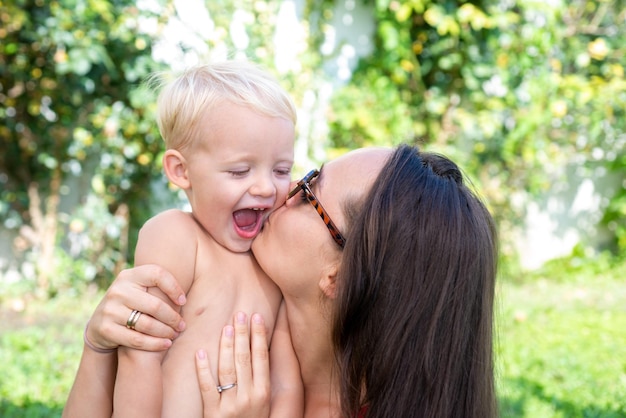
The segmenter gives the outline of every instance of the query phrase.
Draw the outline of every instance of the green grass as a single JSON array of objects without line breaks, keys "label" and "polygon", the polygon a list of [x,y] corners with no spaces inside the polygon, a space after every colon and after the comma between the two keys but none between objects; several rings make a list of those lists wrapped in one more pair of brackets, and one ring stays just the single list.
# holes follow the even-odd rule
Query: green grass
[{"label": "green grass", "polygon": [[575,274],[567,279],[535,278],[528,283],[501,283],[498,294],[499,299],[496,355],[498,367],[498,389],[502,417],[576,418],[581,417],[626,417],[626,287],[624,265],[613,268],[608,274]]},{"label": "green grass", "polygon": [[0,336],[0,417],[8,418],[60,417],[66,399],[73,381],[82,349],[82,331],[85,321],[94,308],[101,295],[92,293],[79,298],[65,297],[42,304],[34,301],[26,304],[25,310],[17,312],[11,307],[15,300],[0,301]]},{"label": "green grass", "polygon": [[[502,279],[498,285],[496,349],[498,392],[502,417],[555,418],[600,417],[605,418],[626,417],[626,280],[626,263],[595,269],[556,265],[520,280]],[[101,296],[100,292],[77,297],[63,296],[45,304],[30,302],[22,313],[11,311],[9,300],[0,300],[0,414],[3,418],[24,417],[59,417],[72,382],[82,348],[82,330],[85,321]],[[568,274],[561,273],[567,267]]]}]

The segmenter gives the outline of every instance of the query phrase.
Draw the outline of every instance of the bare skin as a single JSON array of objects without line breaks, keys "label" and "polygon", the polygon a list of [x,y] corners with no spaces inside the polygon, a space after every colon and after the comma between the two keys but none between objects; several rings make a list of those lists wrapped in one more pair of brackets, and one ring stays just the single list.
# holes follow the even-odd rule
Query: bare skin
[{"label": "bare skin", "polygon": [[[315,209],[295,196],[271,215],[262,232],[253,243],[253,252],[260,265],[282,291],[293,345],[299,363],[304,389],[304,416],[308,418],[325,417],[339,417],[338,387],[334,367],[328,317],[334,298],[336,274],[341,262],[341,253]],[[150,273],[157,275],[148,280],[147,271],[136,272],[132,270],[118,277],[96,311],[87,335],[99,348],[109,348],[134,342],[133,346],[165,348],[168,344],[167,337],[176,334],[183,326],[180,316],[164,302],[141,297],[141,307],[154,318],[137,328],[138,332],[128,333],[124,325],[127,318],[113,310],[125,307],[127,313],[139,307],[136,299],[144,292],[146,284],[154,283],[167,289],[165,293],[177,300],[182,294],[176,290],[175,280],[166,272],[152,266]],[[358,198],[367,191],[392,151],[387,149],[366,149],[351,152],[325,165],[317,182],[311,187],[340,231],[344,224],[342,202],[348,198]],[[251,401],[257,409],[254,416],[264,416],[267,401],[262,390],[264,383],[237,386],[237,392],[224,393],[217,399],[214,380],[207,371],[208,359],[202,355],[196,355],[196,365],[206,416],[215,416],[207,413],[207,404],[221,403],[222,397],[234,401],[223,405],[226,416],[237,416],[235,410],[241,413],[249,411]],[[250,378],[246,367],[235,368],[238,383],[242,378],[256,383],[267,377],[262,353],[254,349],[257,344],[252,320],[251,326],[252,332],[246,354],[253,347],[247,363],[253,373]],[[222,334],[222,350],[233,353],[234,358],[241,358],[235,351],[247,345],[235,343],[229,350],[229,335]],[[91,359],[91,366],[99,369],[104,366]],[[157,331],[152,337],[141,334],[153,329]],[[229,357],[225,355],[220,360],[219,371],[223,363]],[[165,322],[157,326],[156,319]]]}]

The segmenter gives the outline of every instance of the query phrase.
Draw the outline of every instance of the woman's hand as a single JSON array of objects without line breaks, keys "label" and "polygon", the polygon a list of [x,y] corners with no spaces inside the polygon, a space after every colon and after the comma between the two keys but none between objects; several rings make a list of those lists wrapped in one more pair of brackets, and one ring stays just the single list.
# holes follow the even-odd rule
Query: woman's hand
[{"label": "woman's hand", "polygon": [[196,357],[196,370],[203,401],[204,417],[221,417],[260,418],[269,416],[270,408],[270,395],[269,354],[267,340],[267,332],[263,319],[260,314],[252,315],[249,329],[247,316],[241,312],[235,315],[234,326],[227,325],[224,329],[221,337],[218,364],[218,374],[219,384],[223,389],[220,393],[209,367],[209,363],[205,350],[198,350]]},{"label": "woman's hand", "polygon": [[[91,344],[99,349],[109,349],[124,346],[151,351],[165,350],[171,346],[173,338],[177,337],[179,332],[183,331],[185,326],[181,316],[165,302],[158,297],[147,292],[148,288],[157,287],[163,292],[177,305],[183,305],[186,301],[185,296],[176,279],[167,271],[157,265],[144,265],[122,271],[111,285],[92,315],[86,333],[86,337]],[[134,330],[127,328],[126,324],[135,309],[141,313],[134,326]]]}]

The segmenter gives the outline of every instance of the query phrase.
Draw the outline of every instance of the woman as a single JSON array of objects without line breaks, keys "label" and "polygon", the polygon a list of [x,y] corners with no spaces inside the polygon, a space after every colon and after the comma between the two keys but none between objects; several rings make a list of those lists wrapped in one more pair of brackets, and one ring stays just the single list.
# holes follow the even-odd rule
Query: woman
[{"label": "woman", "polygon": [[[394,150],[368,149],[354,151],[325,165],[320,174],[313,172],[298,183],[284,206],[272,214],[252,248],[258,262],[282,290],[293,344],[299,362],[304,391],[304,416],[309,417],[406,417],[488,417],[497,416],[493,375],[492,342],[492,320],[496,262],[495,232],[490,214],[464,183],[457,165],[440,156],[423,153],[407,145]],[[110,291],[94,314],[87,337],[101,348],[120,344],[151,349],[167,347],[163,339],[147,336],[174,337],[180,317],[144,294],[146,286],[157,285],[176,300],[175,282],[164,272],[147,282],[143,272],[128,271],[113,284],[124,291]],[[244,404],[244,398],[265,406],[263,397],[255,392],[267,374],[258,377],[245,371],[237,375],[246,388],[237,387],[218,398],[204,358],[199,358],[200,379],[205,402],[232,409]],[[134,332],[123,327],[130,310],[138,309],[173,326],[172,328],[145,314]],[[97,371],[106,375],[109,365],[92,360]],[[232,355],[219,362],[233,365]],[[265,370],[259,360],[250,367]]]}]

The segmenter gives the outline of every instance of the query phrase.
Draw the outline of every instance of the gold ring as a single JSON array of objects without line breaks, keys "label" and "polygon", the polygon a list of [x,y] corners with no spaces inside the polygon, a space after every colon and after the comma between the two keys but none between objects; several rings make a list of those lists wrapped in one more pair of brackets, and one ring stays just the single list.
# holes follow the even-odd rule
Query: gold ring
[{"label": "gold ring", "polygon": [[135,324],[136,326],[138,320],[142,313],[141,312],[137,310],[133,310],[130,315],[126,323],[126,327],[130,329],[135,330]]}]

